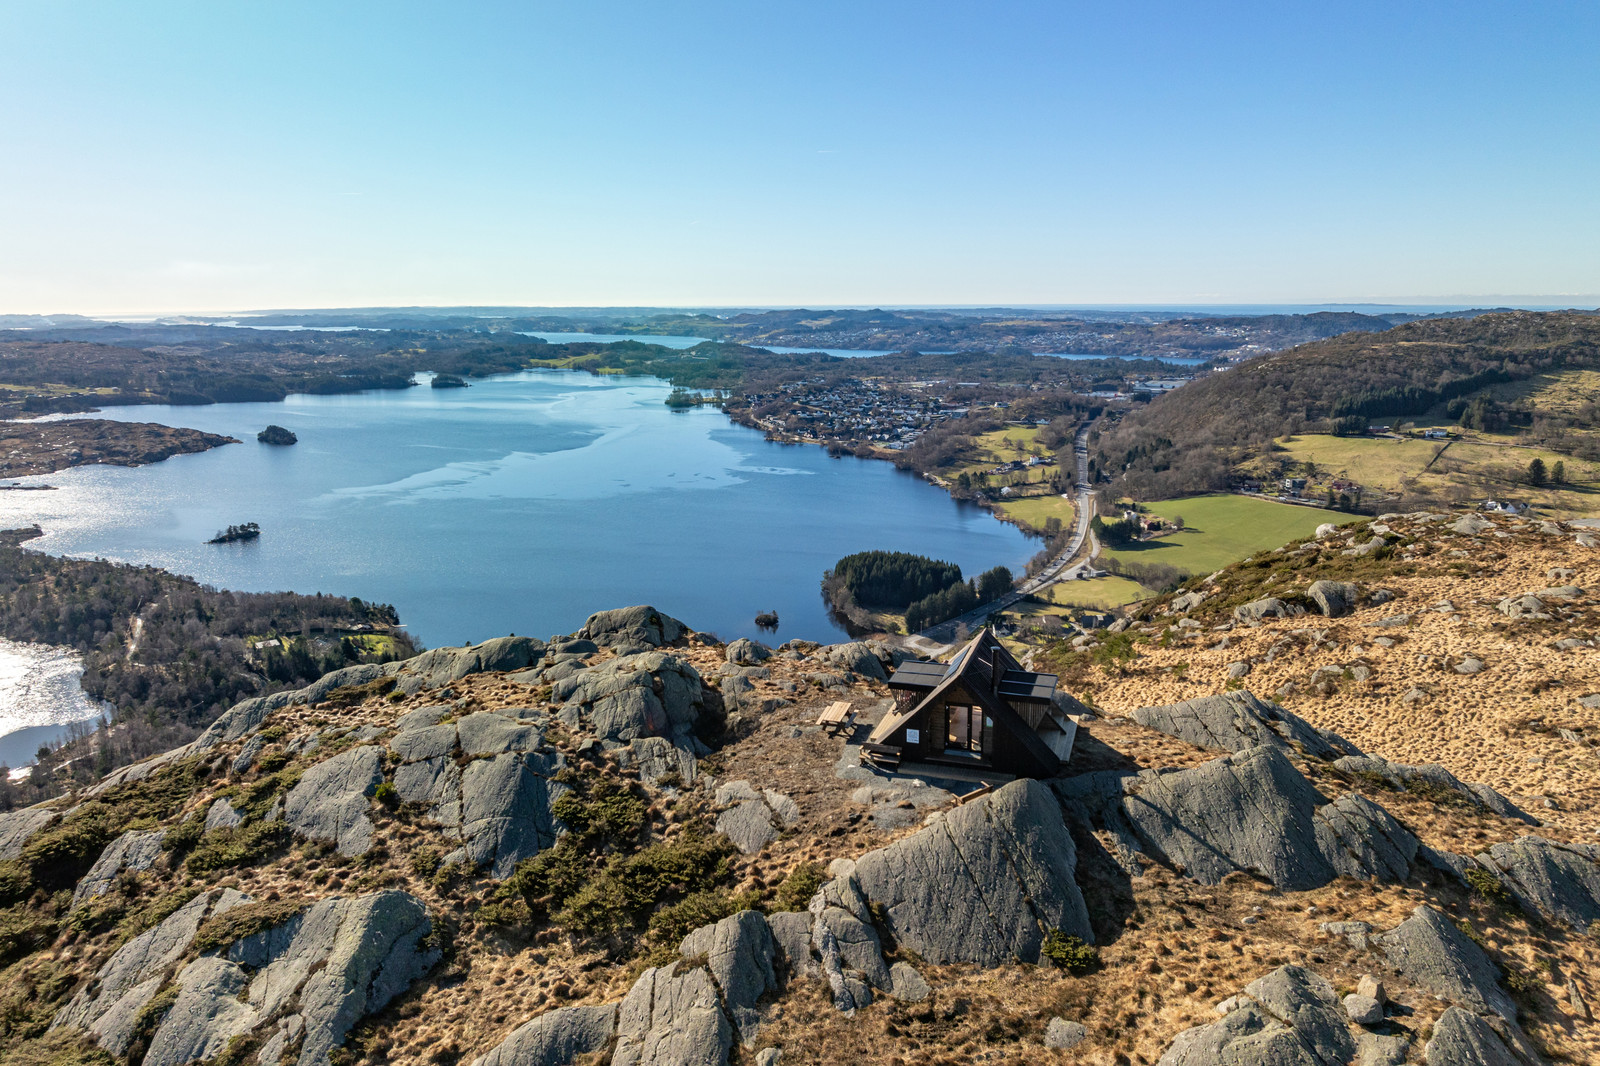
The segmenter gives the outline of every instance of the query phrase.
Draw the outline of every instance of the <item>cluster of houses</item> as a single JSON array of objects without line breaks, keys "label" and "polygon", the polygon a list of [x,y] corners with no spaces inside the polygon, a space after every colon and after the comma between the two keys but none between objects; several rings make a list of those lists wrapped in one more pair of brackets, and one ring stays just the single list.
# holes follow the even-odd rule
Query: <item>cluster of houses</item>
[{"label": "cluster of houses", "polygon": [[943,381],[896,383],[850,379],[830,382],[820,378],[783,384],[774,392],[746,394],[753,412],[781,405],[781,412],[753,415],[754,427],[804,440],[825,441],[833,440],[870,441],[895,450],[906,448],[933,425],[965,416],[967,406],[947,406],[932,389]]}]

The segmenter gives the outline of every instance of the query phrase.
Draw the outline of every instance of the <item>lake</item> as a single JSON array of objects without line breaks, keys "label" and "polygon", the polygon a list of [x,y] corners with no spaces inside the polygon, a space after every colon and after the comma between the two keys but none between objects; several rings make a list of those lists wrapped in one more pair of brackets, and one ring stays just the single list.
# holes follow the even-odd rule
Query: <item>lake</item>
[{"label": "lake", "polygon": [[70,723],[87,721],[99,717],[103,708],[84,693],[79,683],[83,667],[77,655],[66,649],[0,639],[0,765],[17,769],[32,762],[39,746],[61,740]]},{"label": "lake", "polygon": [[[466,389],[415,388],[337,396],[293,396],[281,403],[109,408],[98,417],[186,426],[235,436],[246,442],[139,468],[89,466],[20,481],[58,485],[57,492],[0,492],[0,529],[39,522],[46,535],[29,543],[40,551],[156,565],[226,589],[340,593],[395,604],[412,632],[431,647],[514,633],[541,636],[574,631],[595,610],[645,602],[722,638],[839,640],[845,635],[828,617],[817,590],[823,570],[844,554],[867,549],[909,550],[958,563],[969,576],[1000,563],[1019,571],[1041,543],[883,461],[829,458],[819,447],[775,444],[708,407],[675,413],[663,404],[669,386],[655,379],[603,377],[568,371],[532,371],[475,381]],[[249,520],[263,527],[257,542],[204,544],[220,527]],[[254,435],[268,424],[281,424],[300,436],[295,447],[262,446]],[[752,619],[763,610],[779,612],[777,634],[760,633]]]}]

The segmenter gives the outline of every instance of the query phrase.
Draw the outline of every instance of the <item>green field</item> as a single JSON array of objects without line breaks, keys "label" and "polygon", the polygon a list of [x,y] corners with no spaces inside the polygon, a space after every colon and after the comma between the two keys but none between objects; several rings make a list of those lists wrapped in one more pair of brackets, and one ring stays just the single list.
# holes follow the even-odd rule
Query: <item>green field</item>
[{"label": "green field", "polygon": [[1017,499],[1006,499],[996,505],[997,511],[1025,525],[1043,531],[1049,518],[1056,518],[1060,520],[1062,528],[1070,530],[1073,526],[1075,509],[1072,500],[1053,495]]},{"label": "green field", "polygon": [[1062,581],[1046,587],[1039,595],[1058,605],[1108,609],[1150,598],[1154,594],[1131,579],[1109,575],[1086,580]]},{"label": "green field", "polygon": [[1194,574],[1208,574],[1263,549],[1269,549],[1312,534],[1324,522],[1349,521],[1350,517],[1313,508],[1277,503],[1244,496],[1221,495],[1184,498],[1149,504],[1146,510],[1169,520],[1181,516],[1186,524],[1184,530],[1126,548],[1103,550],[1102,555],[1141,565],[1166,564]]}]

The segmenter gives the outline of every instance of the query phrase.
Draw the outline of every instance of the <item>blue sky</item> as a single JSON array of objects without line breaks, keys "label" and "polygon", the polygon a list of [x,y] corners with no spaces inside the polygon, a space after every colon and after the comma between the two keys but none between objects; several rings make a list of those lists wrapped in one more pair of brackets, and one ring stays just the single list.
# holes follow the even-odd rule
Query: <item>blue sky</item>
[{"label": "blue sky", "polygon": [[8,3],[0,5],[0,312],[124,312],[402,304],[653,305],[1264,302],[1371,299],[1455,302],[1489,294],[1600,302],[1600,11],[1595,3],[1167,4],[809,2],[800,4],[634,2],[405,4]]}]

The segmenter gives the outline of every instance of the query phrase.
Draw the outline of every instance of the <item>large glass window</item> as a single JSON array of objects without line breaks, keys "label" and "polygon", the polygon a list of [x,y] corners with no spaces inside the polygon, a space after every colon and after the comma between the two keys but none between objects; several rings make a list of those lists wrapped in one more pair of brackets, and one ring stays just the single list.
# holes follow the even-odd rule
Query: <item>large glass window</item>
[{"label": "large glass window", "polygon": [[983,719],[981,710],[977,706],[947,705],[947,749],[963,751],[981,752],[982,746]]}]

